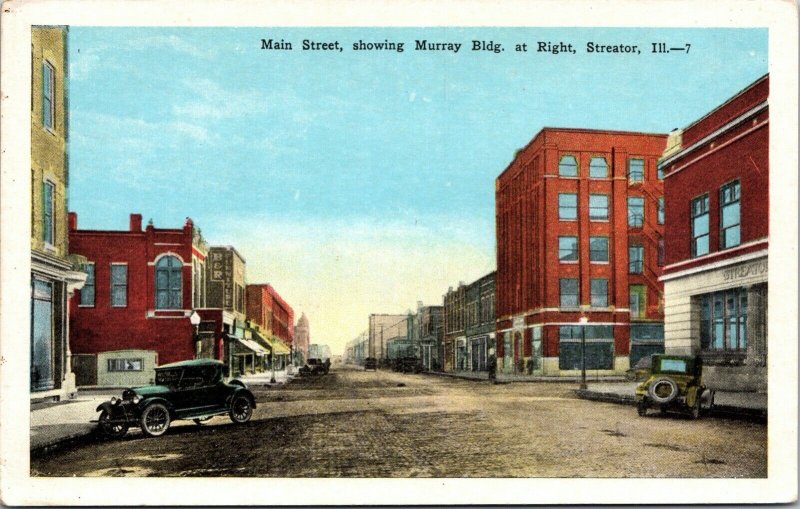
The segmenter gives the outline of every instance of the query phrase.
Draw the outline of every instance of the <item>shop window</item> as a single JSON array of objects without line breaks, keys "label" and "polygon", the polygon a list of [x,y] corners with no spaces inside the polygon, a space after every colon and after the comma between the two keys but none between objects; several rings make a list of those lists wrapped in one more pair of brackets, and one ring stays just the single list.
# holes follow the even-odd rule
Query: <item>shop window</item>
[{"label": "shop window", "polygon": [[640,245],[633,245],[629,247],[629,274],[640,274],[643,272],[644,254],[644,247]]},{"label": "shop window", "polygon": [[577,161],[575,157],[571,155],[566,155],[561,157],[559,164],[559,176],[578,177],[578,165]]},{"label": "shop window", "polygon": [[736,246],[740,244],[740,185],[738,180],[722,187],[720,190],[720,221],[721,225],[720,242],[721,248],[724,249]]},{"label": "shop window", "polygon": [[658,207],[657,218],[658,224],[663,225],[665,221],[664,201],[664,197],[662,196],[663,197],[659,197],[657,203],[658,203]]},{"label": "shop window", "polygon": [[157,261],[156,266],[156,309],[180,309],[182,306],[182,263],[176,256],[164,256]]},{"label": "shop window", "polygon": [[143,371],[143,359],[139,358],[132,358],[128,359],[124,358],[118,359],[107,359],[107,371],[114,372]]},{"label": "shop window", "polygon": [[42,94],[43,101],[42,110],[42,121],[45,128],[54,129],[55,123],[55,71],[53,67],[49,62],[45,61],[42,68],[43,73]]},{"label": "shop window", "polygon": [[572,261],[578,261],[578,240],[576,236],[561,236],[558,238],[559,242],[559,261],[563,262]]},{"label": "shop window", "polygon": [[43,239],[45,243],[52,245],[54,244],[55,232],[55,222],[54,218],[55,204],[55,187],[53,183],[49,181],[45,181],[43,187]]},{"label": "shop window", "polygon": [[709,253],[709,198],[707,194],[691,200],[691,229],[692,233],[691,246],[691,256],[696,257]]},{"label": "shop window", "polygon": [[590,194],[589,201],[589,214],[590,220],[608,220],[608,195],[602,194]]},{"label": "shop window", "polygon": [[700,309],[700,342],[701,350],[708,351],[738,351],[746,350],[747,344],[747,291],[742,287],[703,295],[698,297]]},{"label": "shop window", "polygon": [[608,280],[603,278],[591,279],[590,285],[591,287],[591,307],[608,307]]},{"label": "shop window", "polygon": [[579,291],[578,279],[574,278],[563,278],[559,280],[560,284],[560,307],[578,307],[579,297],[578,295]]},{"label": "shop window", "polygon": [[573,220],[577,219],[577,194],[573,193],[559,193],[559,220]]},{"label": "shop window", "polygon": [[646,310],[646,285],[629,285],[629,305],[631,318],[644,318]]},{"label": "shop window", "polygon": [[609,252],[608,237],[602,236],[590,236],[590,261],[595,262],[609,262]]},{"label": "shop window", "polygon": [[36,279],[33,279],[32,283],[31,336],[30,390],[35,391],[52,389],[54,387],[53,344],[53,283]]},{"label": "shop window", "polygon": [[127,306],[127,265],[123,264],[111,264],[111,303],[112,307],[123,307]]},{"label": "shop window", "polygon": [[614,347],[612,326],[595,326],[591,325],[581,326],[559,326],[559,370],[582,370],[582,354],[585,342],[586,360],[586,369],[613,369]]},{"label": "shop window", "polygon": [[94,263],[88,263],[83,265],[83,271],[87,276],[85,283],[80,292],[80,300],[79,305],[84,306],[95,306],[95,267]]},{"label": "shop window", "polygon": [[638,361],[644,357],[654,354],[664,353],[664,328],[663,323],[640,323],[640,324],[630,324],[630,335],[631,341],[629,359],[630,357],[630,366],[635,366]]},{"label": "shop window", "polygon": [[644,179],[644,172],[645,164],[643,159],[633,158],[635,159],[629,159],[628,164],[628,179],[630,183],[642,182]]},{"label": "shop window", "polygon": [[639,228],[643,226],[644,220],[644,197],[637,197],[633,196],[628,198],[628,226]]},{"label": "shop window", "polygon": [[608,168],[605,157],[592,157],[590,161],[589,170],[590,168],[590,177],[595,178],[604,178],[608,176]]}]

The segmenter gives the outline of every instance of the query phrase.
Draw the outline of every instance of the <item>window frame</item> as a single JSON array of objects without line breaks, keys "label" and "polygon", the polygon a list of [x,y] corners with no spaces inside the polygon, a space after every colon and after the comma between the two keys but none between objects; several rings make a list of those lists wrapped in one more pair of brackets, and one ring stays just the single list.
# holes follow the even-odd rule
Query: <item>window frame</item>
[{"label": "window frame", "polygon": [[[183,303],[183,261],[176,255],[171,253],[159,257],[155,264],[154,277],[155,275],[155,297],[154,308],[158,310],[177,310],[182,309]],[[167,296],[166,306],[159,306],[159,292],[166,292]],[[166,288],[162,288],[159,284],[159,275],[166,272],[167,276]],[[166,267],[159,267],[160,263],[174,259],[178,267],[172,266],[168,263]],[[177,273],[177,284],[178,288],[173,288],[175,281],[172,277]]]},{"label": "window frame", "polygon": [[[643,244],[630,244],[628,247],[628,274],[643,274],[644,270],[645,256],[645,250]],[[638,259],[634,259],[632,255],[635,252],[640,253],[640,257]],[[634,270],[634,263],[638,263],[638,270]]]},{"label": "window frame", "polygon": [[[578,237],[574,235],[558,235],[558,251],[559,263],[578,263],[579,259],[579,246]],[[574,258],[566,258],[562,257],[562,253],[567,252],[562,246],[562,241],[567,241],[570,239],[574,240]]]},{"label": "window frame", "polygon": [[665,218],[664,197],[660,196],[657,200],[657,224],[661,225],[665,225]]},{"label": "window frame", "polygon": [[[125,262],[112,262],[110,265],[109,279],[110,293],[109,306],[116,308],[124,308],[128,306],[128,264]],[[124,267],[124,284],[114,282],[114,268]],[[120,288],[124,289],[124,304],[119,304],[115,303],[115,290]]]},{"label": "window frame", "polygon": [[[692,258],[703,256],[710,253],[710,200],[709,193],[705,193],[695,197],[690,200],[690,229],[691,233],[690,242],[690,253]],[[705,216],[706,220],[706,234],[696,235],[695,230],[695,221]],[[697,252],[697,241],[702,238],[706,238],[706,250],[703,252]],[[696,208],[695,203],[702,203],[704,209],[699,213],[695,213]]]},{"label": "window frame", "polygon": [[55,132],[56,118],[56,106],[55,102],[56,80],[56,75],[55,66],[46,59],[42,60],[42,124],[45,129],[51,132]]},{"label": "window frame", "polygon": [[[559,306],[562,308],[578,308],[580,305],[580,283],[578,278],[559,278]],[[568,282],[574,282],[575,288],[575,293],[564,293],[564,285]],[[574,295],[575,303],[576,304],[572,305],[568,303],[565,304],[565,297],[569,297],[573,296]]]},{"label": "window frame", "polygon": [[[748,347],[747,326],[747,315],[749,306],[747,289],[740,287],[735,287],[699,295],[693,300],[699,308],[699,334],[700,352],[704,354],[732,354],[745,355]],[[735,326],[735,347],[732,347],[731,333],[731,325]],[[734,300],[732,314],[729,304],[731,297]],[[717,338],[717,324],[722,334],[721,338]],[[716,303],[720,303],[719,312],[717,313]]]},{"label": "window frame", "polygon": [[[568,192],[563,193],[558,193],[558,215],[559,221],[578,221],[578,207],[579,209],[578,193]],[[569,196],[575,197],[574,198],[575,203],[574,206],[570,205],[562,205],[562,197],[566,198]],[[574,217],[566,217],[562,216],[562,209],[569,210],[574,210]]]},{"label": "window frame", "polygon": [[[609,221],[609,195],[601,193],[589,193],[589,221]],[[593,206],[592,201],[593,198],[605,198],[605,206],[603,207]],[[603,216],[597,216],[593,215],[593,210],[599,210],[603,208],[605,212]]]},{"label": "window frame", "polygon": [[[591,156],[589,163],[589,178],[608,178],[608,163],[605,156]],[[603,162],[604,174],[602,175],[594,175],[592,172],[593,168],[593,164],[595,160],[600,160]]]},{"label": "window frame", "polygon": [[[645,181],[646,165],[646,160],[642,157],[629,157],[627,167],[627,177],[629,183],[641,183]],[[641,161],[641,173],[639,178],[634,178],[635,175],[639,175],[639,173],[634,174],[631,170],[632,170],[632,163],[635,161]]]},{"label": "window frame", "polygon": [[[559,159],[558,169],[558,173],[559,177],[569,177],[574,178],[579,177],[580,173],[579,164],[578,158],[571,154],[563,154]],[[572,159],[574,162],[575,174],[570,174],[562,172],[562,168],[569,167],[564,165],[564,159]]]},{"label": "window frame", "polygon": [[[94,307],[96,304],[96,266],[95,262],[87,262],[82,266],[83,272],[87,274],[87,278],[83,286],[79,291],[80,292],[79,303],[78,302],[79,307]],[[91,303],[85,302],[84,301],[87,297],[87,290],[90,286],[92,290],[91,294],[92,296]],[[86,269],[89,267],[91,267],[91,279]]]},{"label": "window frame", "polygon": [[[107,368],[107,372],[121,373],[132,372],[140,372],[144,371],[144,358],[108,358],[106,366]],[[138,362],[139,366],[139,369],[117,369],[117,365],[121,362],[119,361],[125,362],[127,361]],[[112,370],[112,365],[115,367]]]},{"label": "window frame", "polygon": [[[609,303],[608,288],[608,278],[590,278],[590,306],[597,308],[604,308],[608,307]],[[605,285],[605,290],[603,294],[603,304],[601,305],[595,303],[595,297],[601,294],[599,294],[594,291],[595,289],[594,284],[597,282],[603,282]]]},{"label": "window frame", "polygon": [[[646,210],[645,200],[644,196],[628,196],[626,204],[627,206],[626,213],[627,211],[627,222],[629,228],[641,228],[644,226],[644,222]],[[641,200],[641,214],[637,217],[641,217],[638,222],[634,219],[638,215],[631,215],[631,200]]]},{"label": "window frame", "polygon": [[[719,224],[720,228],[719,243],[719,250],[729,249],[741,245],[741,185],[738,178],[721,186],[719,190]],[[724,226],[725,208],[735,206],[737,207],[737,223],[728,226]],[[735,228],[738,234],[738,241],[734,244],[727,245],[726,237],[726,232]],[[725,193],[728,189],[732,189],[731,196],[734,197],[726,202]]]},{"label": "window frame", "polygon": [[42,190],[42,227],[43,225],[42,238],[43,242],[48,246],[54,246],[56,233],[55,222],[55,215],[56,205],[55,207],[56,188],[55,183],[49,179],[44,179]]},{"label": "window frame", "polygon": [[[593,235],[589,237],[589,257],[590,263],[609,263],[610,258],[609,237],[605,235]],[[597,250],[592,248],[592,241],[595,239],[605,239],[605,259],[594,259],[593,254],[599,250]]]}]

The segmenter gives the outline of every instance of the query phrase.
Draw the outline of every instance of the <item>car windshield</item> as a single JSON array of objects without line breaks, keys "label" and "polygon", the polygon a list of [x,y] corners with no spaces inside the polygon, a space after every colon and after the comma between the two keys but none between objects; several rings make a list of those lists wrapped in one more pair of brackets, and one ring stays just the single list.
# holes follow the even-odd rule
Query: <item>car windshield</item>
[{"label": "car windshield", "polygon": [[688,365],[687,361],[679,359],[660,359],[660,371],[665,372],[686,373],[688,369]]},{"label": "car windshield", "polygon": [[175,385],[180,381],[183,369],[168,369],[166,370],[157,370],[156,375],[156,385]]}]

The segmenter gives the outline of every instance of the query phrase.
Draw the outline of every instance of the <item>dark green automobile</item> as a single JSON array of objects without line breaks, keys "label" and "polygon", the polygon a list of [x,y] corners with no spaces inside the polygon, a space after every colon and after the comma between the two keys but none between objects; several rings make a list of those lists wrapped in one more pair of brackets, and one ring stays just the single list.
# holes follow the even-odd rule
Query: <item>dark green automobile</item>
[{"label": "dark green automobile", "polygon": [[714,401],[714,392],[703,385],[702,359],[698,357],[656,354],[651,357],[650,375],[636,387],[635,393],[638,415],[645,416],[649,408],[658,408],[662,414],[672,410],[687,413],[696,419],[700,417],[701,412],[710,410]]},{"label": "dark green automobile", "polygon": [[191,419],[198,424],[217,415],[229,415],[234,423],[241,424],[249,422],[256,404],[254,396],[240,380],[223,381],[223,363],[215,360],[198,359],[173,363],[156,368],[155,384],[123,390],[121,400],[115,397],[97,407],[100,428],[107,436],[119,438],[126,434],[130,426],[139,425],[146,436],[159,436],[164,434],[174,420]]}]

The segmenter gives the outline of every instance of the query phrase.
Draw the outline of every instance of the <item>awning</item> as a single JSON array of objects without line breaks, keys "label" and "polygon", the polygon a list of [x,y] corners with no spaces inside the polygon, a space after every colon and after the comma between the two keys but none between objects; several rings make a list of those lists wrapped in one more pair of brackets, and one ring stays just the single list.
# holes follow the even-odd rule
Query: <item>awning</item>
[{"label": "awning", "polygon": [[269,351],[264,348],[256,342],[251,340],[237,338],[238,342],[258,355],[268,355]]},{"label": "awning", "polygon": [[272,337],[273,338],[265,338],[268,343],[273,349],[275,355],[290,355],[291,351],[288,346],[286,346],[283,342],[276,338]]}]

